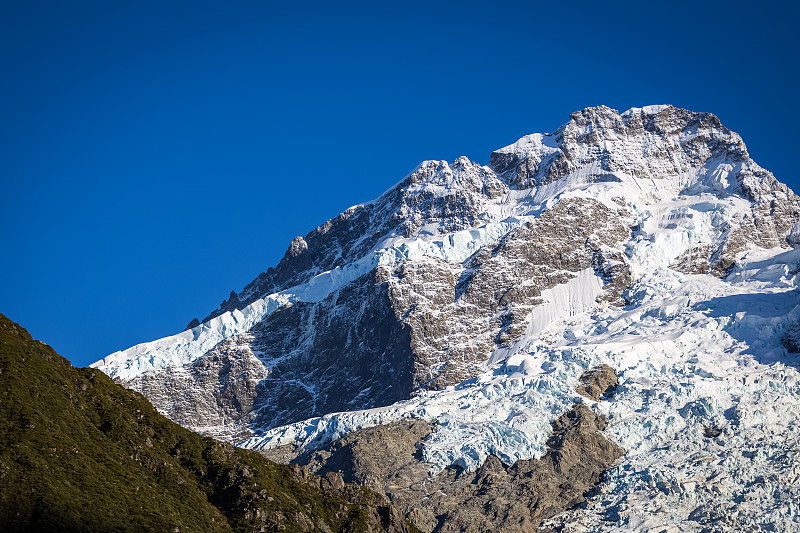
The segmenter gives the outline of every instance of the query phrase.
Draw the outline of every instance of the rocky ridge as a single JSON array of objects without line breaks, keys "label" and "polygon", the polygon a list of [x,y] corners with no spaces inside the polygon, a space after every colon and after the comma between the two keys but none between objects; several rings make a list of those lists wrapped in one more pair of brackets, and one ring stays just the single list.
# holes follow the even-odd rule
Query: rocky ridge
[{"label": "rocky ridge", "polygon": [[74,368],[44,343],[34,340],[22,327],[0,314],[0,380],[3,408],[0,418],[0,531],[191,531],[238,532],[261,531],[388,531],[406,533],[416,531],[382,495],[344,482],[340,475],[313,476],[299,468],[275,464],[256,454],[192,433],[162,417],[141,395],[118,386],[97,370]]}]

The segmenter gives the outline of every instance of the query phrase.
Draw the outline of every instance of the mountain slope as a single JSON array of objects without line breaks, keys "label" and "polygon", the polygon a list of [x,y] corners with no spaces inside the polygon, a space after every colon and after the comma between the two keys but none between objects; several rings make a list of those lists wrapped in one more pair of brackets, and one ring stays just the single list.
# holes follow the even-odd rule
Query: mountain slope
[{"label": "mountain slope", "polygon": [[[556,132],[532,134],[492,154],[487,167],[466,160],[425,162],[376,200],[352,208],[292,243],[284,258],[191,330],[107,356],[93,365],[152,399],[158,409],[183,425],[256,449],[269,450],[288,443],[308,452],[364,428],[416,417],[434,424],[435,430],[421,442],[419,454],[433,474],[454,466],[473,473],[492,455],[507,465],[545,455],[552,423],[578,401],[609,417],[605,434],[627,451],[620,464],[610,470],[602,494],[562,525],[576,530],[627,531],[674,523],[689,531],[713,527],[716,509],[725,509],[726,528],[793,529],[800,523],[797,508],[780,503],[800,496],[800,457],[796,444],[800,403],[797,349],[800,198],[751,159],[741,138],[712,115],[660,105],[619,112],[602,106],[577,112]],[[575,394],[582,372],[602,363],[619,372],[620,386],[612,400],[594,403]]]},{"label": "mountain slope", "polygon": [[183,425],[220,437],[235,438],[329,412],[382,406],[479,375],[486,360],[522,336],[531,324],[531,312],[542,302],[541,294],[591,269],[602,283],[603,300],[619,304],[622,292],[632,284],[628,254],[631,229],[647,223],[677,226],[682,217],[692,218],[691,208],[677,206],[671,223],[645,208],[675,195],[719,202],[720,213],[703,223],[699,233],[681,236],[669,266],[683,272],[725,274],[737,256],[750,247],[786,246],[785,234],[800,217],[800,199],[751,160],[739,136],[723,127],[714,116],[661,105],[622,113],[602,107],[572,114],[570,122],[551,135],[534,134],[492,154],[490,167],[482,167],[462,157],[453,163],[426,162],[376,201],[354,207],[292,243],[280,264],[262,275],[197,326],[178,335],[111,355],[94,365],[145,394],[163,412]]},{"label": "mountain slope", "polygon": [[[582,404],[575,404],[555,421],[547,443],[547,453],[538,460],[520,460],[508,467],[492,455],[475,472],[466,472],[455,466],[431,475],[426,464],[420,461],[419,449],[433,430],[432,425],[422,420],[404,420],[354,431],[341,439],[297,456],[296,446],[285,446],[265,451],[268,456],[309,466],[316,473],[341,472],[344,478],[386,494],[395,506],[423,530],[439,533],[485,531],[500,531],[509,533],[537,531],[541,522],[583,502],[587,493],[597,488],[602,475],[624,452],[602,434],[607,420]],[[613,393],[617,378],[612,368],[600,366],[581,375],[582,386],[575,392],[597,400],[607,400]]]},{"label": "mountain slope", "polygon": [[243,531],[267,530],[308,531],[316,524],[330,531],[409,530],[380,497],[365,490],[344,484],[334,476],[324,480],[286,466],[273,464],[260,456],[189,432],[164,418],[139,394],[122,388],[98,371],[74,368],[48,346],[34,339],[21,327],[0,314],[0,395],[3,407],[0,422],[0,529],[7,531]]}]

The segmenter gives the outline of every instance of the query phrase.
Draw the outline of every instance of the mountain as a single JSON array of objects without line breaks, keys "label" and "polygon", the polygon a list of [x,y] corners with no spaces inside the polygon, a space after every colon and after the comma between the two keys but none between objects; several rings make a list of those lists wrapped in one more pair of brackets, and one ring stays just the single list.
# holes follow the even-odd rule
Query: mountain
[{"label": "mountain", "polygon": [[[506,468],[546,457],[560,418],[583,403],[608,420],[594,425],[626,452],[582,506],[554,519],[553,526],[566,531],[631,531],[669,524],[687,530],[800,530],[800,448],[797,443],[800,414],[798,273],[800,269],[800,198],[752,160],[740,136],[724,127],[714,115],[665,106],[637,107],[621,113],[603,106],[576,112],[556,132],[531,134],[491,154],[488,167],[460,158],[453,162],[426,161],[376,200],[355,206],[292,243],[280,263],[231,296],[201,322],[176,335],[109,355],[92,366],[145,395],[164,414],[187,428],[323,470],[327,463],[308,454],[333,453],[343,438],[375,441],[367,429],[378,427],[417,450],[412,456],[428,474],[424,486],[442,486],[452,468],[471,476],[496,460]],[[614,395],[578,394],[582,375],[604,364],[620,376]],[[418,524],[424,530],[448,530],[449,503],[444,502]],[[389,484],[365,474],[357,480],[392,495]],[[363,473],[354,455],[350,470]],[[430,424],[427,434],[414,420]]]},{"label": "mountain", "polygon": [[188,531],[313,531],[414,531],[381,496],[362,488],[344,484],[340,475],[330,474],[323,479],[312,475],[305,469],[274,464],[258,454],[191,433],[158,414],[142,396],[115,384],[98,370],[73,368],[68,362],[7,317],[0,315],[0,394],[3,400],[0,415],[0,531]]}]

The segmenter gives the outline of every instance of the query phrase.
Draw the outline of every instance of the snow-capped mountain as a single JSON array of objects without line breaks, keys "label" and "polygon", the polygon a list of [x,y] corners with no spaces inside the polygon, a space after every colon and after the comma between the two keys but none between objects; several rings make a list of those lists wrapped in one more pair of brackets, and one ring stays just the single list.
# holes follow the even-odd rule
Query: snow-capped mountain
[{"label": "snow-capped mountain", "polygon": [[[460,158],[453,162],[427,161],[376,200],[351,208],[290,245],[285,257],[194,327],[176,335],[112,354],[92,365],[144,394],[160,411],[186,427],[259,450],[292,443],[308,450],[362,428],[414,417],[436,423],[434,431],[422,443],[421,456],[433,473],[454,464],[473,472],[492,454],[508,463],[543,455],[553,421],[578,401],[609,417],[605,435],[626,451],[588,505],[557,518],[567,531],[631,531],[672,524],[687,532],[715,526],[727,530],[800,530],[800,392],[797,275],[800,265],[800,198],[751,159],[741,138],[710,115],[663,105],[618,112],[603,106],[572,113],[569,122],[551,134],[533,134],[492,153],[488,167]],[[620,382],[614,398],[591,401],[574,392],[582,372],[603,363],[617,371]]]}]

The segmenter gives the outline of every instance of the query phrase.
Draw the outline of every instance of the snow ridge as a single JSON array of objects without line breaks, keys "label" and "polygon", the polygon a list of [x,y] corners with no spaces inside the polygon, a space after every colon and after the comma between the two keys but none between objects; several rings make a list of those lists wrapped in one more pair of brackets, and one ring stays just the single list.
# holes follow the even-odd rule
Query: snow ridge
[{"label": "snow ridge", "polygon": [[478,228],[455,232],[442,239],[419,239],[389,238],[382,243],[381,247],[353,263],[316,275],[307,282],[257,300],[240,310],[229,311],[202,324],[178,334],[147,343],[139,344],[125,350],[113,353],[89,366],[102,370],[111,377],[128,381],[141,374],[153,370],[188,364],[200,357],[225,339],[246,332],[278,308],[297,302],[317,302],[369,272],[379,265],[388,265],[407,260],[417,260],[423,257],[434,257],[450,262],[460,263],[480,248],[495,243],[521,224],[521,220],[510,217],[501,221],[488,223]]}]

